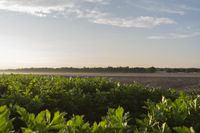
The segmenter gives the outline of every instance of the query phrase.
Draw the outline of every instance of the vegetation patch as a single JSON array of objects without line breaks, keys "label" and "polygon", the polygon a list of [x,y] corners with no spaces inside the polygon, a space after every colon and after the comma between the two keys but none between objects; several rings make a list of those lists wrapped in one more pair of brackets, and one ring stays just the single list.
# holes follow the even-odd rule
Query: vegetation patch
[{"label": "vegetation patch", "polygon": [[189,133],[200,132],[200,97],[198,93],[192,94],[187,94],[183,92],[178,92],[173,89],[164,90],[156,88],[148,88],[138,83],[126,84],[121,84],[105,78],[67,78],[56,76],[17,75],[1,75],[0,78],[0,132],[16,132],[33,133],[31,132],[48,133],[56,132],[63,133]]}]

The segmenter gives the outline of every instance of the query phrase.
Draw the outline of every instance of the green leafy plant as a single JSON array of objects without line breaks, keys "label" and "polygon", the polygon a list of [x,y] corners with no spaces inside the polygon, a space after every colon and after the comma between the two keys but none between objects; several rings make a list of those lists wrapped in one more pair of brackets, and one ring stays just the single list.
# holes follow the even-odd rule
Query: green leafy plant
[{"label": "green leafy plant", "polygon": [[32,113],[28,113],[24,108],[17,106],[17,111],[21,117],[19,118],[25,122],[26,126],[27,127],[22,127],[22,131],[26,133],[32,132],[36,132],[47,133],[53,131],[58,131],[64,127],[65,125],[65,120],[64,115],[65,117],[66,113],[55,112],[53,117],[52,117],[50,112],[47,110],[41,112],[36,116]]},{"label": "green leafy plant", "polygon": [[76,115],[75,117],[75,115],[69,120],[68,120],[65,126],[66,127],[59,132],[62,133],[64,132],[67,133],[90,133],[90,125],[87,121],[86,124],[83,119],[83,116]]},{"label": "green leafy plant", "polygon": [[13,127],[12,123],[14,119],[10,119],[9,116],[10,116],[10,112],[6,106],[1,106],[0,109],[0,132],[3,133],[9,133],[13,132]]},{"label": "green leafy plant", "polygon": [[174,130],[178,133],[195,133],[194,129],[191,127],[189,128],[184,126],[182,127],[175,127]]},{"label": "green leafy plant", "polygon": [[[186,133],[200,132],[200,96],[196,93],[186,94],[188,93],[178,92],[172,89],[164,90],[157,88],[152,88],[146,87],[138,83],[126,84],[121,84],[105,78],[68,78],[56,76],[21,75],[0,75],[0,102],[2,106],[0,108],[0,132],[23,132],[30,133],[34,132],[49,133],[114,133],[177,133],[181,132]],[[125,113],[125,110],[129,112],[131,113]],[[68,116],[63,112],[67,112]]]}]

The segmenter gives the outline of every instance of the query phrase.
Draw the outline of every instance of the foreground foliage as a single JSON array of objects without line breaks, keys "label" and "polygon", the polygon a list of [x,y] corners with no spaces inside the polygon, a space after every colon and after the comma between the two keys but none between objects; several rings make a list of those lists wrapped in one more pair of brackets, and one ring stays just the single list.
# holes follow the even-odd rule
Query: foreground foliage
[{"label": "foreground foliage", "polygon": [[190,95],[182,92],[181,93],[171,89],[165,90],[154,88],[147,88],[137,83],[126,85],[122,85],[118,82],[114,82],[108,79],[100,78],[70,78],[47,76],[19,75],[2,75],[0,78],[0,132],[5,133],[15,132],[32,133],[84,133],[196,133],[200,132],[200,96],[197,94]]},{"label": "foreground foliage", "polygon": [[[142,119],[136,119],[137,123],[136,125],[130,125],[130,119],[135,119],[130,117],[129,113],[125,113],[123,108],[119,107],[116,109],[108,109],[107,115],[98,122],[89,123],[84,120],[84,116],[77,115],[73,115],[70,119],[66,119],[66,113],[61,113],[58,111],[53,114],[47,110],[42,111],[36,115],[32,113],[27,112],[24,108],[17,106],[10,106],[11,110],[14,110],[19,115],[14,118],[10,118],[10,113],[9,109],[5,106],[0,106],[0,131],[5,133],[16,132],[31,133],[35,132],[42,133],[195,133],[200,131],[200,121],[199,117],[200,111],[200,97],[191,98],[191,97],[182,95],[174,101],[172,101],[163,97],[161,102],[157,103],[147,101],[146,106],[148,113],[144,115]],[[19,118],[23,123],[18,129],[14,130],[12,122]]]}]

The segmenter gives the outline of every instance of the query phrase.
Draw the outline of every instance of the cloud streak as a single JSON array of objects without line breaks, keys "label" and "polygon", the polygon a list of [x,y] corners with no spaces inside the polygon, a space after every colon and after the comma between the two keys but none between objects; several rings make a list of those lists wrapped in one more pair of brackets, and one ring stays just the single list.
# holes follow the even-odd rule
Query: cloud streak
[{"label": "cloud streak", "polygon": [[171,33],[167,35],[161,36],[160,35],[156,36],[151,36],[147,37],[147,39],[156,40],[171,39],[184,39],[188,38],[199,37],[200,36],[200,32],[192,32],[188,33]]},{"label": "cloud streak", "polygon": [[185,11],[180,9],[175,8],[171,8],[170,6],[170,8],[165,6],[157,6],[159,5],[155,6],[156,5],[147,6],[134,4],[133,6],[140,8],[147,11],[155,12],[159,12],[171,14],[185,15]]},{"label": "cloud streak", "polygon": [[109,4],[110,2],[110,0],[83,0],[83,1],[92,3],[96,3],[105,4]]},{"label": "cloud streak", "polygon": [[72,15],[72,14],[78,18],[86,19],[90,22],[98,24],[109,25],[117,27],[132,28],[151,28],[162,25],[169,24],[175,24],[177,23],[173,20],[169,18],[162,17],[140,16],[124,18],[122,17],[113,17],[113,15],[109,13],[100,11],[99,10],[83,6],[88,3],[93,4],[100,4],[102,5],[109,4],[110,0],[1,0],[0,3],[0,10],[3,10],[15,12],[25,13],[41,17],[45,17],[53,15],[62,15],[65,17],[68,15]]},{"label": "cloud streak", "polygon": [[[22,0],[18,0],[20,1],[14,0],[1,0],[0,3],[0,10],[3,10],[17,12],[25,13],[41,17],[46,17],[48,15],[53,13],[54,12],[62,12],[67,8],[71,8],[73,7],[73,3],[67,2],[67,3],[61,0],[56,3],[51,0],[49,0],[49,3],[47,0],[40,0],[42,1],[36,0],[28,0],[30,1]],[[48,3],[49,4],[45,4],[45,1]]]},{"label": "cloud streak", "polygon": [[163,24],[175,24],[177,23],[173,20],[168,18],[158,18],[147,16],[139,16],[141,17],[131,18],[132,19],[126,18],[98,18],[93,20],[94,23],[101,24],[110,25],[118,27],[135,28],[151,28],[162,25]]},{"label": "cloud streak", "polygon": [[179,2],[178,4],[175,2],[171,3],[167,1],[163,1],[147,0],[138,0],[140,1],[134,0],[126,0],[127,4],[140,9],[156,13],[163,13],[179,15],[184,15],[188,13],[188,11],[199,12],[200,10],[200,8],[195,7],[191,7],[187,5],[183,4],[180,4],[184,2]]}]

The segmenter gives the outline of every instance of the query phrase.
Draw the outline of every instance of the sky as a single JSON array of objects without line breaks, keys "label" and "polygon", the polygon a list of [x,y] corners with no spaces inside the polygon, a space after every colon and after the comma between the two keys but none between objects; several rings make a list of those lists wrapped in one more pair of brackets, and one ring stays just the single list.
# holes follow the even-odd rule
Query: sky
[{"label": "sky", "polygon": [[0,0],[0,69],[11,68],[40,67],[103,67],[112,66],[149,67],[153,66],[158,67],[200,67],[200,0]]}]

